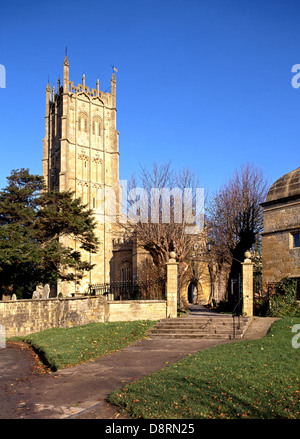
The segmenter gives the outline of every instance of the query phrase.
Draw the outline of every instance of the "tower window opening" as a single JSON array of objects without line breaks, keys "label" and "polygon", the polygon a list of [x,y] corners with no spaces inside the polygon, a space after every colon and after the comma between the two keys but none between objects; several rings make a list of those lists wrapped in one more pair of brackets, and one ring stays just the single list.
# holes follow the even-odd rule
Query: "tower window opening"
[{"label": "tower window opening", "polygon": [[300,246],[300,232],[296,233],[294,233],[293,236],[293,248],[299,248]]}]

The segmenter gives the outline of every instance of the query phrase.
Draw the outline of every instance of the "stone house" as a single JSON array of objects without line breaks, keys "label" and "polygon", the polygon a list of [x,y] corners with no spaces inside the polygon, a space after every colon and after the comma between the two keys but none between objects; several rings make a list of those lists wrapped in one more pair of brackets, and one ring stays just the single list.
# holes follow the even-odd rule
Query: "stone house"
[{"label": "stone house", "polygon": [[300,166],[298,168],[282,176],[273,184],[268,192],[265,202],[262,202],[264,222],[264,231],[262,235],[262,256],[263,278],[263,284],[277,283],[287,278],[294,278],[297,282],[297,297],[300,301]]}]

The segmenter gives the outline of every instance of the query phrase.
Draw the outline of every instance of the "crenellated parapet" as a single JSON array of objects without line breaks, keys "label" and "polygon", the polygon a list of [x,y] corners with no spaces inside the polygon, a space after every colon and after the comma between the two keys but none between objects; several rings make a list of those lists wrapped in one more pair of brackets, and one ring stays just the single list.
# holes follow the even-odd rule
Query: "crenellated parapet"
[{"label": "crenellated parapet", "polygon": [[120,238],[116,238],[112,240],[113,246],[113,251],[132,251],[133,247],[133,242],[130,238],[126,237],[122,237]]}]

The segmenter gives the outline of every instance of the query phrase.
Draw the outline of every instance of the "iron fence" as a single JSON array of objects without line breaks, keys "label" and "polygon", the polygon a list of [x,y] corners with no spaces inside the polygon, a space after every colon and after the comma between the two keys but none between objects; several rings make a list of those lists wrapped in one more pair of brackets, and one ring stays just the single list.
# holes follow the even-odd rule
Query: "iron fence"
[{"label": "iron fence", "polygon": [[108,300],[166,300],[166,292],[165,281],[162,277],[155,280],[146,282],[144,281],[136,281],[114,282],[103,284],[93,284],[89,285],[88,292],[89,295],[100,295],[104,296]]},{"label": "iron fence", "polygon": [[263,290],[262,275],[260,272],[254,272],[253,275],[253,291],[254,295],[259,296],[259,297],[263,294]]},{"label": "iron fence", "polygon": [[253,297],[254,311],[254,315],[259,316],[265,316],[269,308],[269,294],[268,289],[263,290],[265,289],[263,287],[262,276],[261,272],[254,272],[253,277]]}]

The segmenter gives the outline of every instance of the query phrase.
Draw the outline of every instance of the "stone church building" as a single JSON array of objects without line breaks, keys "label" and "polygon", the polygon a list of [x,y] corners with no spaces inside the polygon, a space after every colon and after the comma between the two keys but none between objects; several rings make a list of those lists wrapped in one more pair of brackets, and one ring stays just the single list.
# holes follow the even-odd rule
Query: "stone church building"
[{"label": "stone church building", "polygon": [[[98,253],[83,255],[96,267],[83,279],[80,292],[87,289],[88,284],[109,282],[109,262],[112,256],[112,229],[113,225],[108,219],[108,210],[105,204],[106,199],[105,192],[112,191],[118,196],[119,168],[118,134],[116,126],[116,81],[114,72],[111,79],[111,93],[100,92],[98,79],[95,88],[90,88],[85,85],[85,78],[83,74],[82,83],[75,85],[69,78],[69,62],[66,54],[63,66],[63,83],[58,82],[56,91],[47,84],[46,95],[45,136],[43,142],[43,175],[49,190],[72,190],[77,198],[81,199],[83,204],[94,210],[98,226],[96,232],[100,245]],[[73,284],[64,283],[58,286],[58,291],[66,295],[79,292]],[[77,248],[76,241],[68,244]]]},{"label": "stone church building", "polygon": [[[47,84],[46,95],[45,136],[43,142],[43,175],[49,190],[65,191],[72,190],[77,198],[93,210],[97,221],[96,234],[100,243],[97,254],[82,252],[83,257],[96,266],[87,273],[79,285],[63,282],[57,285],[57,292],[65,295],[84,294],[90,284],[102,284],[114,281],[125,281],[139,278],[139,271],[149,256],[134,241],[123,237],[118,220],[120,214],[121,196],[119,177],[119,135],[116,124],[116,80],[114,70],[111,79],[110,92],[100,91],[98,78],[94,89],[85,84],[85,75],[83,75],[81,84],[76,85],[69,79],[69,62],[66,54],[63,65],[63,82],[58,81],[56,90]],[[209,296],[210,288],[206,281],[201,284],[195,277],[185,288],[186,300],[198,302]],[[66,243],[75,249],[79,246],[75,241]]]}]

